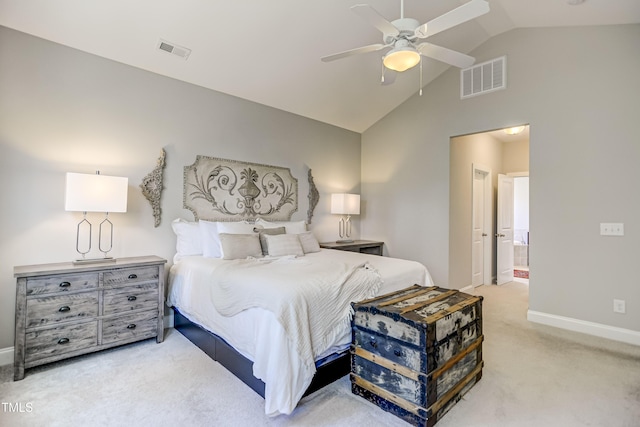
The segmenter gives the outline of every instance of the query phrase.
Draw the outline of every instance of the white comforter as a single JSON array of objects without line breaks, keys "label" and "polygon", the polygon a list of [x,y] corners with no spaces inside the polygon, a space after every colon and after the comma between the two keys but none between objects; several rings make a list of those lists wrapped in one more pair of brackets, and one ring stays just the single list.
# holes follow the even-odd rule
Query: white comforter
[{"label": "white comforter", "polygon": [[318,258],[296,257],[282,257],[274,259],[257,259],[233,260],[216,269],[210,280],[211,299],[218,312],[225,316],[232,316],[251,308],[263,308],[274,314],[284,329],[290,343],[294,345],[301,359],[310,370],[319,351],[323,351],[341,336],[350,323],[352,311],[350,303],[370,298],[376,295],[382,283],[380,275],[369,263],[351,264]]},{"label": "white comforter", "polygon": [[[269,415],[288,414],[292,412],[313,378],[316,368],[301,356],[282,323],[278,321],[278,315],[262,307],[249,308],[230,316],[224,316],[216,310],[216,305],[212,299],[212,278],[219,272],[225,271],[233,261],[199,257],[185,257],[170,269],[168,305],[176,307],[191,320],[222,337],[242,354],[254,362],[253,375],[265,382],[265,413]],[[368,261],[382,277],[382,283],[377,294],[386,293],[415,284],[426,286],[433,284],[428,272],[424,266],[416,262],[341,251],[323,249],[318,253],[307,254],[301,259],[306,263],[338,265],[350,270]],[[312,350],[316,360],[347,346],[352,338],[347,321],[341,323],[341,331],[334,331],[331,335],[332,340],[320,343]]]}]

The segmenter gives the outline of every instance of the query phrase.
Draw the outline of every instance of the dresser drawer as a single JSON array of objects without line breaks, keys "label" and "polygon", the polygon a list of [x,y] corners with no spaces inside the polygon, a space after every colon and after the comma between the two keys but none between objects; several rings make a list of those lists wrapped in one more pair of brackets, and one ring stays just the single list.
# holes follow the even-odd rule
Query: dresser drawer
[{"label": "dresser drawer", "polygon": [[75,294],[33,298],[27,299],[26,328],[30,328],[55,323],[94,317],[98,315],[98,307],[99,291],[94,291]]},{"label": "dresser drawer", "polygon": [[145,312],[128,315],[122,315],[117,317],[104,319],[103,321],[102,344],[109,344],[120,341],[131,341],[154,337],[158,335],[158,309]]},{"label": "dresser drawer", "polygon": [[26,291],[27,296],[55,293],[63,291],[74,291],[90,289],[98,287],[98,273],[83,273],[79,274],[69,274],[41,277],[27,278]]},{"label": "dresser drawer", "polygon": [[60,326],[26,333],[26,338],[25,361],[28,362],[56,355],[89,348],[97,345],[97,321],[94,320],[86,322]]},{"label": "dresser drawer", "polygon": [[147,266],[149,267],[126,268],[108,271],[105,272],[103,278],[103,282],[105,286],[111,286],[131,283],[135,283],[144,281],[157,280],[159,276],[159,270],[157,266]]},{"label": "dresser drawer", "polygon": [[104,315],[119,313],[135,310],[145,309],[153,309],[157,310],[159,302],[158,287],[158,283],[148,283],[145,284],[105,290],[104,293],[103,305]]}]

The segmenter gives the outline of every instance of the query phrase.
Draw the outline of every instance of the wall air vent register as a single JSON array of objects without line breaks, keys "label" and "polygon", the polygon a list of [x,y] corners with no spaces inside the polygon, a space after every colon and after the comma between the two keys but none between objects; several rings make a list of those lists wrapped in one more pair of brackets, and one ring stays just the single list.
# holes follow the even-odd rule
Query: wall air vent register
[{"label": "wall air vent register", "polygon": [[506,88],[506,56],[498,58],[461,70],[460,74],[461,82],[461,99],[463,99],[490,92]]},{"label": "wall air vent register", "polygon": [[181,58],[187,60],[192,50],[185,47],[179,46],[173,43],[160,39],[157,45],[157,49],[163,52],[171,54]]}]

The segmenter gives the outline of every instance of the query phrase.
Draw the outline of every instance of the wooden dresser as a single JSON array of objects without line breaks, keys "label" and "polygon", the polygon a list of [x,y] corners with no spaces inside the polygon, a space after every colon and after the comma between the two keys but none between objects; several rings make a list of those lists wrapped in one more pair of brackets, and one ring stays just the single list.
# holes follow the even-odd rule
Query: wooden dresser
[{"label": "wooden dresser", "polygon": [[17,280],[15,333],[14,380],[24,379],[25,369],[44,364],[141,340],[156,337],[158,343],[163,342],[164,324],[164,267],[166,260],[156,256],[121,258],[109,263],[91,263],[75,265],[71,262],[14,267],[14,275]]}]

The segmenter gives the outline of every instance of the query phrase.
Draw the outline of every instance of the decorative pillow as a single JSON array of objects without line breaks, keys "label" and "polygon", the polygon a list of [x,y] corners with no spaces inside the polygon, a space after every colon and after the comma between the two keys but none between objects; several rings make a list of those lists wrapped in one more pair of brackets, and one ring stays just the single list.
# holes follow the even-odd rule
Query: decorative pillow
[{"label": "decorative pillow", "polygon": [[297,235],[295,234],[280,234],[278,235],[266,235],[264,236],[267,242],[268,250],[268,254],[271,256],[283,256],[287,255],[304,256],[303,250]]},{"label": "decorative pillow", "polygon": [[258,233],[263,255],[268,255],[268,244],[265,238],[265,235],[272,235],[285,234],[285,227],[269,228],[261,228],[261,226],[254,226],[254,232]]},{"label": "decorative pillow", "polygon": [[318,242],[312,232],[304,232],[306,233],[301,233],[297,235],[300,241],[303,251],[305,254],[309,253],[318,252],[320,251],[320,247]]},{"label": "decorative pillow", "polygon": [[255,224],[263,227],[264,228],[273,228],[280,227],[284,226],[287,234],[297,234],[302,233],[307,231],[305,221],[271,222],[265,220],[261,218],[256,218]]},{"label": "decorative pillow", "polygon": [[178,218],[171,222],[172,228],[177,237],[176,244],[176,256],[179,257],[195,255],[203,255],[203,245],[198,222],[191,222]]},{"label": "decorative pillow", "polygon": [[217,258],[221,258],[222,254],[217,227],[218,223],[209,221],[199,220],[199,229],[201,234],[203,255],[204,257]]},{"label": "decorative pillow", "polygon": [[200,229],[202,234],[203,256],[217,258],[222,258],[223,254],[219,237],[219,233],[236,234],[252,234],[254,225],[247,222],[213,222],[201,220],[200,223]]},{"label": "decorative pillow", "polygon": [[245,259],[248,257],[263,257],[258,234],[236,234],[220,233],[219,236],[223,255],[222,258],[227,260],[238,259]]}]

